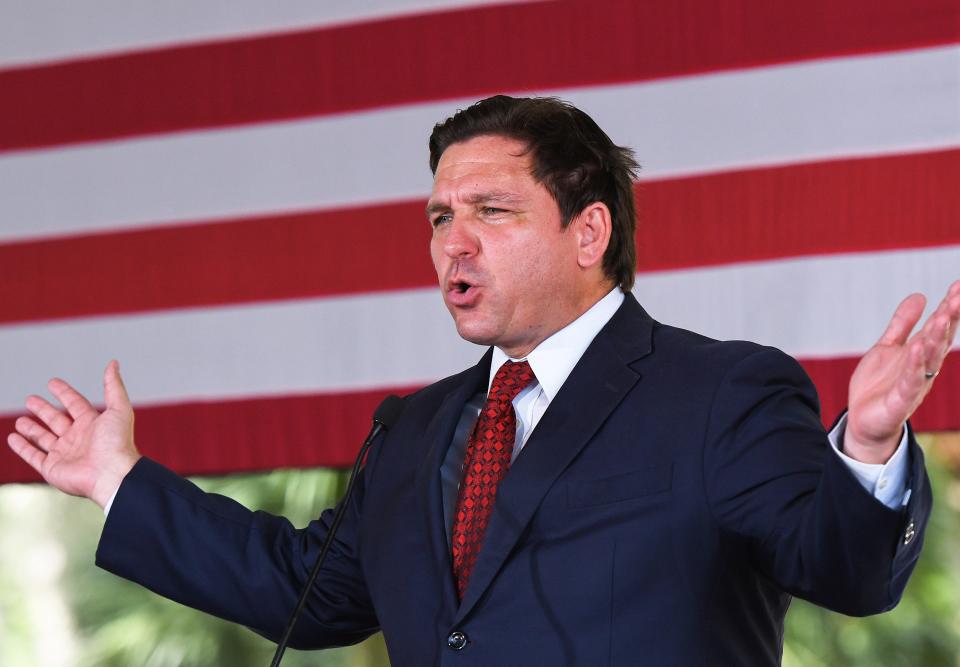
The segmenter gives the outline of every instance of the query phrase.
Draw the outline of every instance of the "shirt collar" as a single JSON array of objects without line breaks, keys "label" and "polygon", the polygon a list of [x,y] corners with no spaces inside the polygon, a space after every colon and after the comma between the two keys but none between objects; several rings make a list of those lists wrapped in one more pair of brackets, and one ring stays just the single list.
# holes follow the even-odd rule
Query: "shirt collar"
[{"label": "shirt collar", "polygon": [[[616,287],[578,318],[540,343],[526,358],[548,400],[552,401],[596,335],[612,317],[624,300],[624,293]],[[488,385],[488,391],[496,373],[506,360],[519,361],[523,359],[510,359],[500,348],[494,347],[492,355]]]}]

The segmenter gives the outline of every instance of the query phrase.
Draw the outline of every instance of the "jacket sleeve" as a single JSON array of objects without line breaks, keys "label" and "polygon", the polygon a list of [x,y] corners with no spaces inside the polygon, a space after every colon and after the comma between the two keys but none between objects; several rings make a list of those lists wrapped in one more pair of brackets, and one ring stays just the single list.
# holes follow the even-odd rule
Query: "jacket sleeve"
[{"label": "jacket sleeve", "polygon": [[[142,458],[123,481],[106,522],[97,551],[97,565],[178,602],[249,627],[277,642],[318,554],[334,513],[330,509],[305,529],[297,530],[284,518],[253,511],[222,495],[205,493],[196,486],[149,459]],[[379,628],[367,591],[356,551],[358,516],[363,493],[361,475],[353,499],[292,638],[291,646],[308,649],[357,643]]]},{"label": "jacket sleeve", "polygon": [[910,431],[908,488],[911,492],[907,506],[892,510],[873,498],[831,449],[819,418],[819,407],[814,386],[796,361],[773,348],[763,348],[741,359],[729,369],[714,396],[704,450],[704,461],[708,500],[722,531],[741,544],[758,569],[787,592],[844,614],[864,615],[888,610],[897,604],[919,555],[932,501],[921,450]]}]

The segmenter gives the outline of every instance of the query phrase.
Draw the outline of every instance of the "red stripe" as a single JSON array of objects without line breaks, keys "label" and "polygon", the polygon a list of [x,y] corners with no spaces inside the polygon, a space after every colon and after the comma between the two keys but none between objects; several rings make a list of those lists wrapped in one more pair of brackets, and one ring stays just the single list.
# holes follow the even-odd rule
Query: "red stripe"
[{"label": "red stripe", "polygon": [[960,150],[953,150],[876,158],[842,160],[706,175],[651,183],[639,189],[640,232],[638,236],[638,264],[641,272],[806,255],[948,245],[960,242]]},{"label": "red stripe", "polygon": [[[412,388],[386,388],[367,392],[264,398],[217,402],[203,402],[136,408],[136,441],[141,452],[184,474],[212,475],[287,467],[346,467],[352,464],[361,443],[370,427],[372,414],[383,398],[390,393],[408,394]],[[35,481],[40,478],[5,445],[0,452],[0,482]],[[7,435],[13,428],[14,417],[0,417],[0,434]]]},{"label": "red stripe", "polygon": [[[430,233],[421,201],[216,223],[186,225],[43,241],[0,245],[0,322],[23,321],[320,296],[432,286],[437,282],[428,255]],[[752,170],[647,183],[640,188],[639,267],[646,271],[813,254],[959,244],[960,150],[948,151]]]},{"label": "red stripe", "polygon": [[953,0],[810,0],[800,3],[755,2],[748,0],[682,0],[658,3],[637,3],[632,0],[598,0],[490,6],[262,37],[230,40],[0,71],[0,150],[334,113],[374,107],[487,94],[505,90],[536,90],[639,80],[824,57],[953,43],[960,38],[960,4]]},{"label": "red stripe", "polygon": [[241,220],[228,223],[190,225],[0,246],[0,321],[29,320],[280,299],[407,288],[436,284],[428,252],[430,230],[422,202]]},{"label": "red stripe", "polygon": [[[960,351],[952,351],[947,357],[934,387],[921,406],[910,420],[916,431],[960,431]],[[799,360],[816,385],[820,398],[825,425],[831,424],[836,416],[847,407],[848,382],[860,358],[852,357],[831,359]]]},{"label": "red stripe", "polygon": [[[384,389],[359,393],[286,397],[137,408],[137,442],[142,452],[183,474],[220,474],[287,467],[350,466],[369,426],[372,413],[379,402],[389,392],[405,393],[411,390]],[[960,351],[950,354],[935,388],[912,421],[918,431],[960,430]],[[816,384],[820,393],[825,421],[828,425],[846,404],[846,386],[857,359],[834,359],[802,362]],[[35,481],[39,478],[5,446],[0,451],[0,483]],[[2,417],[0,421],[0,435],[12,432],[14,417]]]}]

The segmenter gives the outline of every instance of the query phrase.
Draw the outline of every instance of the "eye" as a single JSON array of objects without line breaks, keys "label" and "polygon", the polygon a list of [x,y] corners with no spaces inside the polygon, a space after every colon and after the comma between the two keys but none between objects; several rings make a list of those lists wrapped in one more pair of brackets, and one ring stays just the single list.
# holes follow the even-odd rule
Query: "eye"
[{"label": "eye", "polygon": [[437,227],[448,222],[452,219],[452,215],[448,213],[445,213],[434,216],[431,220],[432,227]]}]

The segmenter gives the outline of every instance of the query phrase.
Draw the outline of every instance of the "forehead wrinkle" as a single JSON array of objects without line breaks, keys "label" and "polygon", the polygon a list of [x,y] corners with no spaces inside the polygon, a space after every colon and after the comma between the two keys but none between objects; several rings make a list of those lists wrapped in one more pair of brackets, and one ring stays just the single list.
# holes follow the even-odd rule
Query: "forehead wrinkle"
[{"label": "forehead wrinkle", "polygon": [[466,194],[461,198],[466,204],[495,203],[517,203],[523,201],[524,198],[519,194],[507,191],[484,191]]},{"label": "forehead wrinkle", "polygon": [[[426,207],[427,215],[451,210],[455,202],[473,206],[484,203],[509,202],[523,205],[530,201],[532,193],[527,191],[530,185],[538,183],[534,177],[532,183],[525,182],[533,176],[531,163],[524,146],[517,141],[497,136],[481,136],[462,143],[451,145],[442,155],[434,175],[434,187]],[[485,149],[490,144],[496,144],[492,152]],[[504,141],[517,146],[503,147]],[[518,152],[508,150],[515,147]]]},{"label": "forehead wrinkle", "polygon": [[[492,191],[469,192],[457,197],[464,203],[470,205],[474,205],[490,203],[503,203],[520,204],[526,201],[526,198],[519,194],[514,192],[499,190],[490,190]],[[433,213],[450,210],[451,206],[444,201],[438,201],[430,200],[426,207],[426,212],[428,216]]]}]

